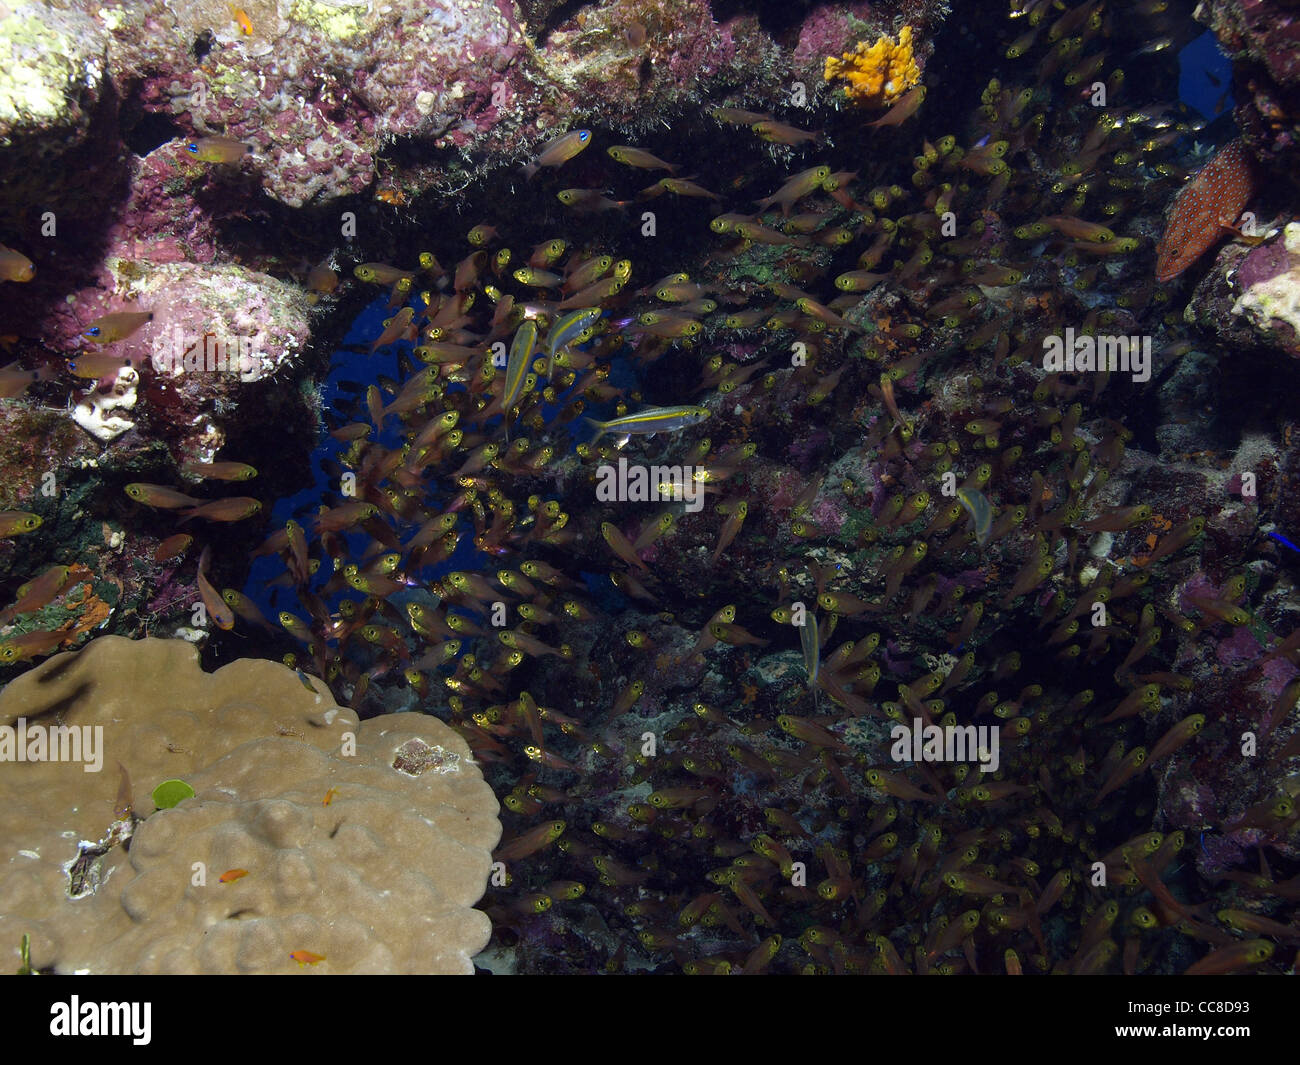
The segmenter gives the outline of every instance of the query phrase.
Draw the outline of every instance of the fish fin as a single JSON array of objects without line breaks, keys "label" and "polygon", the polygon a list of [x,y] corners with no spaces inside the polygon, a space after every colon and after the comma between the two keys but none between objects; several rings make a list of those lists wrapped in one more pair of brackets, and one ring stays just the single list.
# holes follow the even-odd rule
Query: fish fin
[{"label": "fish fin", "polygon": [[1268,238],[1264,235],[1248,235],[1237,226],[1220,223],[1220,229],[1224,235],[1230,236],[1235,240],[1251,247],[1257,246],[1265,242]]},{"label": "fish fin", "polygon": [[594,446],[597,441],[606,433],[606,425],[598,420],[590,418],[583,418],[586,422],[597,430],[595,437],[589,442],[589,446]]}]

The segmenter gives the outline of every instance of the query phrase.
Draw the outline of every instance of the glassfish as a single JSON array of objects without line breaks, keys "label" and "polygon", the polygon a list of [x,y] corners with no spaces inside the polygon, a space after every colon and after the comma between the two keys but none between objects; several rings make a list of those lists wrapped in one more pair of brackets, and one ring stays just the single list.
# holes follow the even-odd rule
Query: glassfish
[{"label": "glassfish", "polygon": [[583,129],[579,129],[564,134],[548,142],[533,162],[523,167],[527,180],[531,180],[540,167],[556,168],[572,158],[587,147],[591,140],[591,131]]},{"label": "glassfish", "polygon": [[132,483],[125,486],[125,492],[133,500],[144,505],[160,509],[176,509],[184,507],[197,507],[203,505],[204,501],[163,486],[144,483]]},{"label": "glassfish", "polygon": [[204,573],[208,568],[211,551],[210,547],[205,547],[201,554],[196,575],[196,581],[202,601],[210,617],[222,630],[231,630],[234,626],[234,614],[206,578]]},{"label": "glassfish", "polygon": [[0,537],[9,537],[33,531],[41,526],[42,518],[38,515],[29,512],[9,511],[0,511]]},{"label": "glassfish", "polygon": [[210,521],[231,522],[242,520],[261,510],[262,504],[256,499],[249,497],[231,497],[200,504],[186,511],[183,520],[199,517]]},{"label": "glassfish", "polygon": [[30,260],[19,252],[0,244],[0,281],[27,282],[32,280],[35,273],[34,266]]},{"label": "glassfish", "polygon": [[182,466],[183,472],[200,478],[227,481],[239,481],[251,479],[258,475],[258,471],[250,465],[232,461],[208,462],[186,461]]},{"label": "glassfish", "polygon": [[640,169],[663,169],[675,174],[680,167],[676,164],[670,164],[644,150],[628,146],[612,146],[607,149],[607,154],[618,162]]}]

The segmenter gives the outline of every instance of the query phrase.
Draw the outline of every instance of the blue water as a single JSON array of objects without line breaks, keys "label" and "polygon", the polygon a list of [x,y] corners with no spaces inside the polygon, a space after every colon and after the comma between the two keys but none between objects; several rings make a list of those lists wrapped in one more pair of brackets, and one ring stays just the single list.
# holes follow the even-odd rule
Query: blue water
[{"label": "blue water", "polygon": [[[399,380],[398,351],[411,352],[413,345],[403,340],[374,354],[340,349],[333,353],[328,374],[322,385],[322,406],[332,410],[337,403],[361,400],[360,420],[368,417],[364,409],[364,390],[382,375]],[[322,502],[332,506],[346,502],[339,490],[339,485],[325,474],[321,464],[326,460],[338,460],[351,444],[339,443],[323,426],[319,442],[311,457],[312,484],[292,496],[280,498],[274,505],[267,535],[282,527],[289,518],[297,518],[311,540],[310,519]],[[266,582],[285,573],[284,562],[276,555],[255,559],[243,591],[265,613],[274,619],[274,611],[286,610],[304,616],[293,589],[265,589]],[[340,344],[366,348],[382,331],[384,321],[398,311],[388,309],[385,297],[374,300],[353,322]],[[452,560],[444,564],[447,572],[459,568],[475,554],[471,538],[463,538]],[[388,448],[401,446],[400,424],[395,417],[386,420],[386,429],[377,439]],[[364,533],[346,536],[351,555],[358,559],[369,539]],[[312,586],[318,586],[332,577],[329,560],[324,559]],[[339,384],[346,380],[362,386],[360,393],[344,390]],[[457,556],[466,556],[453,564]]]},{"label": "blue water", "polygon": [[1229,59],[1220,49],[1214,34],[1208,30],[1182,49],[1178,55],[1180,66],[1179,97],[1187,106],[1200,112],[1209,122],[1233,109],[1234,103],[1231,93],[1231,65]]},{"label": "blue water", "polygon": [[[389,310],[386,299],[380,296],[359,314],[331,358],[329,373],[322,385],[322,407],[332,410],[338,402],[362,402],[355,420],[369,420],[364,407],[364,391],[382,375],[400,382],[405,378],[398,366],[399,351],[410,355],[415,345],[402,340],[373,354],[345,349],[349,347],[367,349],[397,308]],[[268,536],[293,517],[303,525],[311,542],[311,519],[322,501],[333,507],[344,502],[337,483],[322,470],[325,460],[338,460],[351,444],[339,443],[323,427],[320,440],[311,458],[312,484],[292,496],[280,498],[272,508]],[[285,574],[285,565],[277,555],[254,559],[243,592],[271,619],[284,609],[307,621],[294,591],[289,588],[265,588],[266,582]],[[494,557],[476,548],[468,518],[460,523],[461,538],[451,557],[438,565],[405,576],[424,584],[452,571],[495,571]],[[621,353],[611,361],[610,382],[625,388],[638,386],[631,361]],[[398,448],[404,443],[400,419],[391,416],[377,439],[385,448]],[[359,559],[370,540],[367,534],[360,532],[346,535],[350,558]],[[589,432],[581,418],[566,424],[571,449]],[[543,404],[540,411],[548,421],[554,418],[571,398],[570,392],[557,396],[555,404]],[[333,577],[330,561],[325,557],[311,587],[316,590]],[[326,601],[332,611],[341,598],[361,598],[349,587]],[[451,497],[451,485],[426,501],[431,506]],[[588,407],[586,415],[604,417],[614,401],[600,407]],[[627,605],[604,576],[604,591]],[[361,386],[358,392],[341,388],[344,381]],[[499,417],[488,422],[488,429],[501,426]],[[419,315],[424,306],[411,303]]]}]

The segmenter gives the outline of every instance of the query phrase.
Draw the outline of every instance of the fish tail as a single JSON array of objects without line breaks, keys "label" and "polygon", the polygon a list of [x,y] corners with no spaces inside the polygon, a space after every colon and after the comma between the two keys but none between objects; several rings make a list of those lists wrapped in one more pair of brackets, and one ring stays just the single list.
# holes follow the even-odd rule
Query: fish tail
[{"label": "fish tail", "polygon": [[531,181],[539,168],[539,164],[535,162],[530,162],[522,168],[526,180]]},{"label": "fish tail", "polygon": [[594,446],[597,441],[607,432],[607,424],[591,418],[583,418],[586,422],[597,430],[596,434],[589,443],[589,446]]}]

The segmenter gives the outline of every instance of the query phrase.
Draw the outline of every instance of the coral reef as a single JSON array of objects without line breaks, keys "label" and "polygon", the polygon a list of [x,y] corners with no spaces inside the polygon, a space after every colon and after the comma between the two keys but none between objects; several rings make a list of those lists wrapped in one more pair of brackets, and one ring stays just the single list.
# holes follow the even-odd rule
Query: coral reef
[{"label": "coral reef", "polygon": [[1206,0],[1196,6],[1196,18],[1211,28],[1223,48],[1234,61],[1233,89],[1237,102],[1235,115],[1252,150],[1259,156],[1293,161],[1300,146],[1300,51],[1297,47],[1300,31],[1294,7],[1283,0]]},{"label": "coral reef", "polygon": [[846,52],[839,58],[828,56],[825,63],[824,75],[825,81],[842,80],[846,82],[845,93],[852,101],[869,106],[878,106],[892,103],[921,78],[913,51],[913,29],[906,24],[899,32],[897,41],[883,35],[870,45],[861,40],[852,52]]},{"label": "coral reef", "polygon": [[[829,18],[848,34],[866,25],[815,9],[793,51],[774,28],[746,12],[717,18],[703,0],[617,0],[577,10],[518,10],[514,5],[408,0],[382,5],[289,0],[111,5],[79,0],[53,6],[32,1],[5,5],[0,37],[8,61],[0,73],[0,178],[6,190],[0,237],[36,265],[24,299],[0,301],[0,334],[22,366],[48,374],[15,403],[35,411],[68,404],[94,433],[40,467],[64,482],[91,461],[108,480],[162,480],[188,462],[279,432],[281,457],[265,489],[285,493],[306,463],[318,418],[316,383],[361,296],[355,287],[313,314],[297,295],[313,264],[347,255],[382,261],[416,216],[436,226],[450,197],[487,178],[507,196],[515,167],[578,114],[641,131],[702,119],[692,101],[708,92],[738,99],[786,94],[796,80],[817,96],[823,32]],[[104,312],[152,308],[156,321],[113,349],[141,374],[134,410],[104,418],[99,401],[108,385],[86,398],[59,370],[87,345],[82,330]],[[182,353],[240,347],[238,373],[167,373]],[[64,561],[99,537],[97,518],[78,528],[62,523],[64,553],[48,552],[45,562]],[[249,148],[231,161],[205,161],[186,146],[207,136]],[[152,597],[127,572],[119,572],[128,604],[120,618],[138,617]],[[127,522],[125,557],[146,557],[157,544]],[[218,567],[239,566],[239,555],[218,551]],[[21,486],[32,466],[0,477]]]},{"label": "coral reef", "polygon": [[[1295,345],[1285,128],[1261,134],[1262,105],[1240,96],[1239,131],[1191,118],[1177,102],[1176,42],[1200,32],[1184,12],[1145,2],[1122,14],[1101,3],[895,3],[751,8],[686,0],[609,0],[591,5],[258,3],[241,11],[208,3],[90,15],[110,42],[106,75],[81,93],[62,149],[49,146],[35,117],[0,169],[55,153],[72,178],[49,186],[59,237],[43,236],[45,201],[17,172],[5,242],[35,264],[0,259],[22,293],[4,416],[22,430],[63,415],[60,361],[106,313],[151,311],[147,327],[94,350],[130,356],[140,378],[133,428],[112,441],[5,442],[0,461],[24,464],[0,540],[0,661],[16,694],[69,659],[22,669],[97,632],[177,634],[215,663],[261,655],[287,692],[380,734],[362,787],[422,761],[445,721],[505,806],[506,833],[483,905],[494,935],[481,963],[500,971],[1157,973],[1294,970],[1300,649]],[[136,804],[166,775],[199,793],[135,825],[97,778],[76,830],[114,871],[91,904],[230,923],[212,954],[131,938],[124,964],[150,968],[420,967],[388,941],[301,942],[324,926],[278,922],[267,938],[173,881],[187,837],[223,890],[248,892],[259,911],[327,876],[337,737],[304,707],[297,735],[266,735],[197,763],[172,751],[128,768]],[[52,918],[32,941],[36,967],[80,966]],[[382,871],[416,908],[438,910],[429,890],[403,879],[402,843]],[[308,783],[248,796],[275,757]],[[211,337],[227,366],[206,369]]]},{"label": "coral reef", "polygon": [[[7,743],[3,795],[0,938],[9,943],[29,934],[31,963],[38,971],[110,973],[284,973],[303,967],[332,972],[463,973],[488,938],[487,920],[471,908],[485,887],[490,849],[500,836],[496,801],[473,766],[463,740],[428,715],[391,715],[365,724],[279,664],[248,659],[206,675],[188,642],[102,637],[72,656],[57,656],[8,685],[0,695],[0,745]],[[196,793],[172,809],[156,810],[148,795],[166,779],[183,779]],[[47,747],[32,762],[37,737],[49,744],[75,742],[76,758],[58,761]]]},{"label": "coral reef", "polygon": [[128,364],[111,377],[88,392],[85,399],[77,403],[72,412],[73,421],[102,442],[109,442],[131,429],[135,428],[135,423],[118,411],[129,411],[136,406],[139,373]]},{"label": "coral reef", "polygon": [[1300,260],[1300,224],[1292,222],[1286,226],[1281,237],[1252,252],[1240,262],[1236,272],[1236,279],[1242,293],[1232,307],[1232,314],[1244,314],[1255,329],[1270,337],[1274,345],[1300,358],[1300,272],[1296,265]]}]

